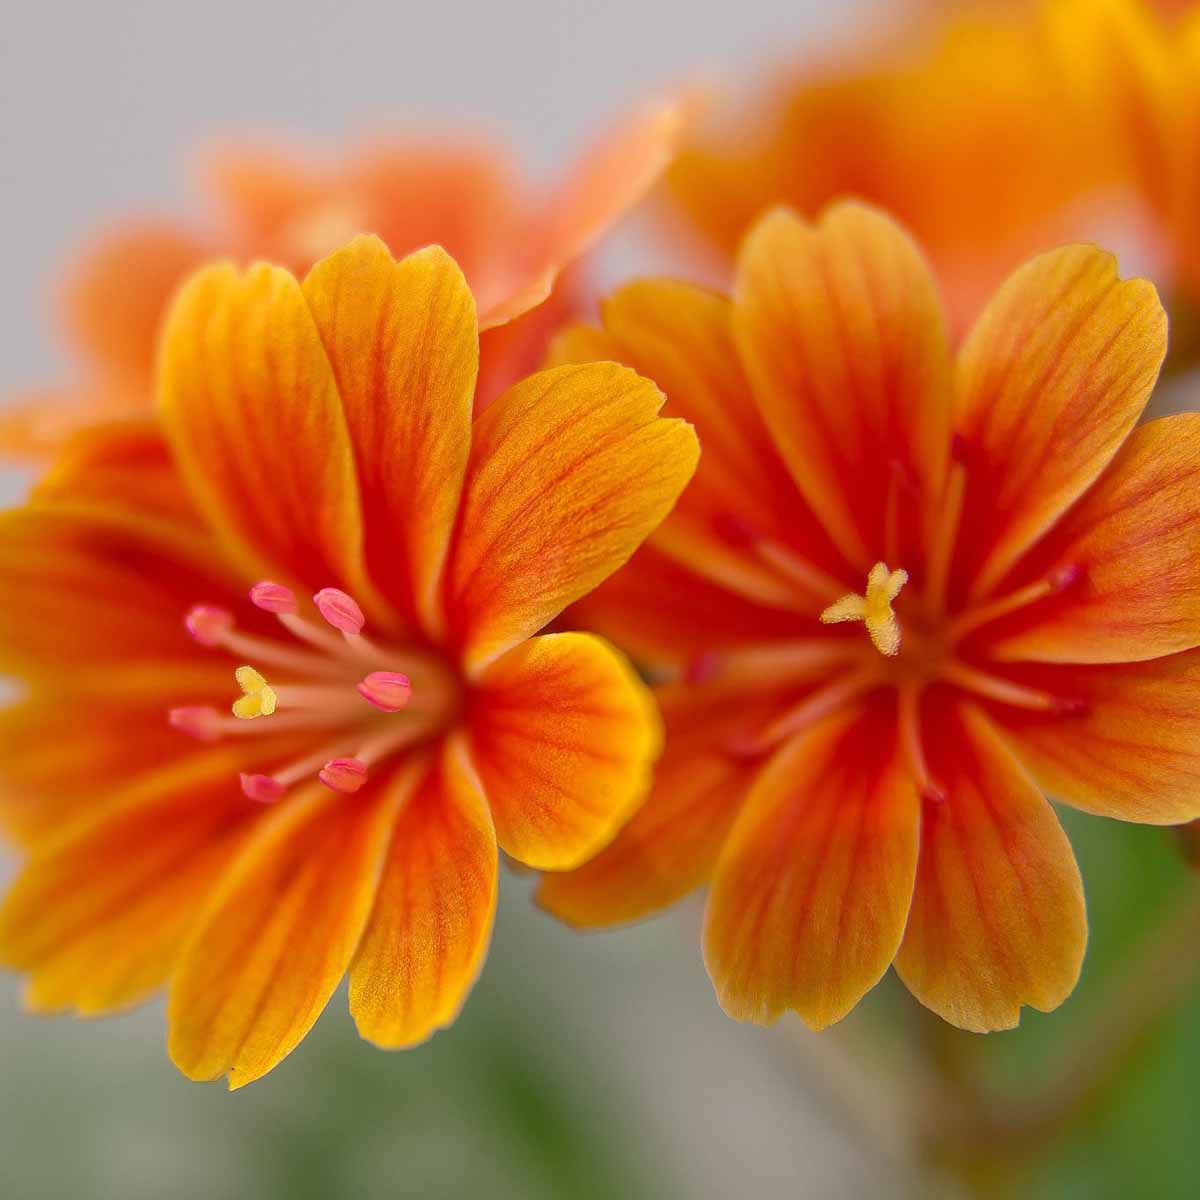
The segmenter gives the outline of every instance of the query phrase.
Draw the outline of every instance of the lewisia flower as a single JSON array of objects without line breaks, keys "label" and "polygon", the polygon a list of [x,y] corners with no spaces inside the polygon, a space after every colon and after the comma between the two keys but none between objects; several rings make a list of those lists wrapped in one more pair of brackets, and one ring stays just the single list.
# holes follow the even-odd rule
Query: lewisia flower
[{"label": "lewisia flower", "polygon": [[546,304],[563,269],[579,258],[608,225],[639,200],[661,173],[673,151],[679,120],[676,106],[656,103],[635,114],[595,143],[548,196],[536,196],[516,178],[510,161],[489,144],[463,138],[397,137],[366,144],[340,161],[318,161],[269,146],[225,145],[205,161],[204,184],[217,209],[208,229],[178,221],[129,220],[97,238],[70,274],[64,297],[64,324],[81,362],[82,380],[69,388],[36,392],[0,413],[0,454],[41,458],[93,421],[144,415],[153,408],[153,372],[157,335],[169,301],[181,281],[205,260],[226,255],[245,262],[261,258],[285,265],[298,276],[358,233],[375,233],[398,255],[435,243],[445,246],[465,272],[477,299],[482,331],[478,403],[485,404],[538,363],[551,330],[570,312],[579,284],[566,281]]},{"label": "lewisia flower", "polygon": [[661,690],[668,742],[651,798],[604,853],[576,871],[546,876],[539,896],[548,909],[582,927],[632,920],[711,880],[704,937],[707,966],[729,1014],[762,1022],[792,1008],[816,1028],[842,1018],[893,963],[915,997],[956,1026],[983,1031],[1015,1025],[1022,1004],[1049,1011],[1071,992],[1087,941],[1083,889],[1071,849],[1044,791],[1088,812],[1144,823],[1179,823],[1200,815],[1200,415],[1176,415],[1135,428],[1165,352],[1166,320],[1150,284],[1119,279],[1111,255],[1080,245],[1035,257],[1001,287],[954,358],[930,271],[911,242],[888,217],[845,202],[812,227],[783,209],[765,217],[746,239],[732,301],[680,283],[640,282],[622,289],[604,305],[604,327],[564,333],[560,358],[619,358],[659,381],[673,411],[694,421],[706,453],[694,484],[647,549],[581,607],[581,616],[675,675]]},{"label": "lewisia flower", "polygon": [[1069,231],[1100,220],[1101,194],[1113,171],[1102,144],[1086,137],[1088,126],[1068,118],[1067,95],[1054,42],[1038,13],[985,13],[973,6],[931,29],[921,26],[872,48],[791,69],[751,96],[750,110],[732,120],[715,104],[710,118],[698,121],[667,176],[674,210],[726,267],[752,223],[773,206],[784,203],[810,216],[842,196],[857,195],[898,215],[926,247],[948,299],[955,332],[963,332],[995,287],[1028,255],[1061,243]]},{"label": "lewisia flower", "polygon": [[609,363],[544,371],[518,383],[471,423],[479,352],[475,303],[463,274],[439,247],[394,262],[380,240],[365,236],[317,264],[301,284],[283,268],[210,266],[185,285],[164,327],[159,414],[174,457],[165,456],[152,427],[98,428],[31,503],[0,520],[0,638],[5,668],[25,680],[29,694],[3,716],[4,817],[31,854],[0,913],[0,956],[28,975],[31,1008],[98,1014],[134,1003],[169,981],[170,1055],[187,1076],[244,1085],[270,1070],[300,1042],[347,971],[351,1009],[362,1035],[387,1048],[412,1045],[453,1020],[485,956],[496,899],[498,848],[534,868],[567,868],[604,846],[643,796],[660,739],[651,696],[616,651],[590,634],[533,635],[622,563],[672,506],[697,462],[696,436],[684,422],[658,418],[662,394],[627,368]]}]

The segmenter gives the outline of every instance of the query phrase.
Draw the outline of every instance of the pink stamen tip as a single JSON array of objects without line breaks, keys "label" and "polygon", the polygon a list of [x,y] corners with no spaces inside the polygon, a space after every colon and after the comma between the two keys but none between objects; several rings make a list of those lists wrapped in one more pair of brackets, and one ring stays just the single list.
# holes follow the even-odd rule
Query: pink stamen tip
[{"label": "pink stamen tip", "polygon": [[1057,568],[1048,575],[1047,580],[1051,587],[1058,591],[1066,590],[1082,578],[1083,570],[1078,564],[1068,564]]},{"label": "pink stamen tip", "polygon": [[333,790],[345,794],[354,794],[368,781],[368,766],[357,758],[337,758],[326,763],[319,773],[319,780]]},{"label": "pink stamen tip", "polygon": [[1081,699],[1060,699],[1055,706],[1055,712],[1065,716],[1085,716],[1089,710],[1089,706],[1087,702]]},{"label": "pink stamen tip", "polygon": [[240,778],[242,791],[247,798],[258,803],[265,804],[275,803],[282,798],[286,790],[285,785],[269,775],[241,773]]},{"label": "pink stamen tip", "polygon": [[232,613],[223,608],[210,605],[196,605],[188,612],[184,620],[186,628],[195,641],[204,646],[217,646],[224,636],[233,628],[234,620]]},{"label": "pink stamen tip", "polygon": [[720,656],[712,651],[707,651],[698,654],[689,659],[683,670],[683,679],[685,683],[696,685],[704,683],[713,678],[719,670],[721,661]]},{"label": "pink stamen tip", "polygon": [[954,462],[965,465],[967,460],[968,452],[968,444],[966,439],[962,434],[955,432],[952,436],[950,450],[951,457]]},{"label": "pink stamen tip", "polygon": [[412,691],[411,683],[406,675],[397,672],[377,671],[370,674],[357,684],[357,689],[364,699],[384,712],[397,712],[404,708],[410,700]]},{"label": "pink stamen tip", "polygon": [[719,537],[737,548],[751,548],[761,540],[761,534],[748,520],[733,512],[717,513],[713,520],[714,527]]},{"label": "pink stamen tip", "polygon": [[937,804],[942,804],[946,802],[947,798],[945,791],[934,783],[924,783],[920,789],[920,793],[922,800]]},{"label": "pink stamen tip", "polygon": [[333,588],[324,588],[314,596],[314,601],[321,615],[330,625],[346,634],[359,634],[365,623],[365,618],[361,609],[354,599],[341,590]]},{"label": "pink stamen tip", "polygon": [[168,714],[168,722],[174,728],[199,740],[212,741],[220,738],[222,715],[215,708],[204,706],[185,706],[171,709]]},{"label": "pink stamen tip", "polygon": [[297,612],[298,606],[294,592],[285,586],[269,581],[263,581],[255,584],[250,590],[249,597],[254,605],[261,610],[275,614],[292,614]]}]

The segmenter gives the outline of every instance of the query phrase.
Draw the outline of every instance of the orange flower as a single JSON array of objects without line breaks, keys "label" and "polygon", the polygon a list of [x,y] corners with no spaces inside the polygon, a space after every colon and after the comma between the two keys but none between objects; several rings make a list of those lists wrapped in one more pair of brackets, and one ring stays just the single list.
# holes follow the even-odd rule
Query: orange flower
[{"label": "orange flower", "polygon": [[621,564],[670,508],[696,465],[696,437],[684,422],[658,418],[662,394],[628,369],[611,363],[544,371],[516,384],[471,423],[479,351],[475,301],[454,261],[434,247],[395,263],[380,240],[365,236],[317,264],[301,284],[283,268],[215,266],[199,272],[177,298],[164,330],[159,411],[179,472],[147,424],[92,430],[29,506],[0,520],[0,638],[5,668],[27,680],[28,697],[3,715],[4,815],[31,855],[0,913],[0,954],[30,976],[30,1006],[95,1014],[135,1003],[170,979],[170,1055],[187,1076],[244,1085],[271,1069],[304,1037],[347,970],[352,1012],[363,1036],[385,1047],[411,1046],[453,1020],[485,956],[496,898],[497,848],[536,868],[567,868],[604,846],[643,796],[660,737],[649,693],[611,647],[589,634],[532,635]]},{"label": "orange flower", "polygon": [[726,265],[758,216],[781,202],[812,216],[834,200],[853,195],[883,207],[904,221],[927,249],[948,299],[955,333],[963,332],[999,282],[1030,254],[1056,245],[1099,217],[1099,188],[1110,184],[1113,170],[1100,141],[1089,138],[1087,125],[1070,118],[1054,41],[1034,14],[989,14],[971,9],[932,30],[910,28],[905,39],[886,38],[874,48],[793,69],[757,93],[749,111],[732,120],[718,109],[709,123],[700,122],[667,176],[674,208]]},{"label": "orange flower", "polygon": [[1149,824],[1182,822],[1200,814],[1200,415],[1176,415],[1134,429],[1165,353],[1166,321],[1150,284],[1119,280],[1112,257],[1091,247],[1068,247],[1033,259],[1002,285],[953,359],[930,270],[891,220],[859,204],[840,204],[814,227],[781,209],[761,220],[743,246],[733,300],[677,283],[636,282],[605,303],[603,329],[564,333],[560,358],[617,357],[658,380],[674,411],[694,421],[706,451],[695,482],[649,547],[580,608],[583,617],[657,664],[681,668],[661,692],[668,741],[652,796],[607,850],[576,872],[546,875],[539,897],[550,910],[581,927],[635,919],[710,880],[704,954],[722,1004],[734,1016],[766,1022],[791,1007],[817,1028],[843,1017],[892,964],[922,1003],[964,1029],[987,1030],[1015,1025],[1021,1004],[1052,1010],[1074,987],[1087,939],[1083,892],[1070,846],[1041,788],[1086,811]]},{"label": "orange flower", "polygon": [[547,304],[560,273],[583,254],[610,223],[637,202],[662,171],[672,152],[680,118],[673,104],[647,107],[594,144],[548,197],[535,197],[515,178],[510,162],[484,142],[413,137],[371,142],[336,163],[289,156],[272,146],[226,146],[213,153],[205,164],[206,189],[216,201],[217,219],[209,230],[163,220],[128,221],[97,238],[70,276],[65,296],[65,323],[84,370],[81,384],[60,391],[42,390],[0,413],[0,454],[40,458],[58,449],[73,432],[95,421],[150,412],[157,335],[168,301],[184,277],[207,259],[224,256],[279,262],[298,276],[357,233],[376,233],[400,256],[427,244],[442,244],[461,265],[476,295],[483,331],[478,402],[482,407],[538,364],[548,337],[574,306],[579,283],[566,280]]}]

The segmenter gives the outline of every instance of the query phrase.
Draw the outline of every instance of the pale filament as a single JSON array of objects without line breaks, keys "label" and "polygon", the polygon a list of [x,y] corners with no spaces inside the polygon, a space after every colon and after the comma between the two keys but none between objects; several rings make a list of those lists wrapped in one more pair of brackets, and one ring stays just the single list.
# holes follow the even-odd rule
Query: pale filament
[{"label": "pale filament", "polygon": [[881,681],[878,671],[867,668],[851,672],[813,691],[739,749],[751,755],[767,752],[785,740],[844,708],[849,703],[879,686]]}]

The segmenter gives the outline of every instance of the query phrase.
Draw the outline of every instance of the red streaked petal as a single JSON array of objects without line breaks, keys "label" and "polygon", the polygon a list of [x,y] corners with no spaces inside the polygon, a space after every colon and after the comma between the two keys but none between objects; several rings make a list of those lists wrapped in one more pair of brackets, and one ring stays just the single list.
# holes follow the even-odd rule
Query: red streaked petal
[{"label": "red streaked petal", "polygon": [[943,727],[931,750],[931,768],[946,799],[923,801],[920,860],[911,913],[895,967],[917,999],[953,1025],[980,1033],[1017,1025],[1022,1004],[1050,1012],[1075,988],[1088,935],[1082,884],[1073,853],[1052,808],[980,711],[969,707]]}]

